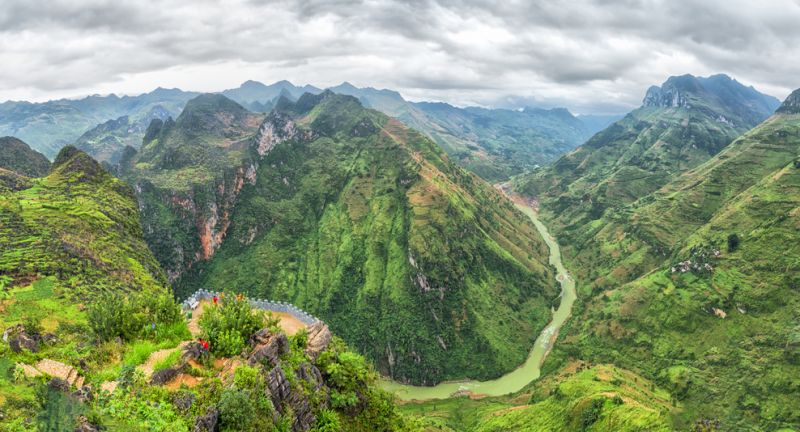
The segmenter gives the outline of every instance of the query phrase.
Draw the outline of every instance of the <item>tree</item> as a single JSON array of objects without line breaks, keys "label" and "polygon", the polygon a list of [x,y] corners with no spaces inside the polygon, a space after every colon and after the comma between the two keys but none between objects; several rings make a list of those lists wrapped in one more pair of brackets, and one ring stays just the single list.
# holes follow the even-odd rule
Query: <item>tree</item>
[{"label": "tree", "polygon": [[733,233],[728,236],[727,240],[728,252],[732,252],[736,250],[738,247],[740,243],[740,239],[736,233]]}]

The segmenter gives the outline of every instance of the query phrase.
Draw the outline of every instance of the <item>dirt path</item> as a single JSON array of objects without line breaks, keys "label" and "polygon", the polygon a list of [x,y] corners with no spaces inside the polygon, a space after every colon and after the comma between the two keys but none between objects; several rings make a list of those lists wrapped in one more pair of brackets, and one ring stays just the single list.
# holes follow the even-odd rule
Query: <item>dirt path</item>
[{"label": "dirt path", "polygon": [[173,348],[165,349],[154,352],[150,355],[146,362],[138,367],[144,374],[146,379],[149,380],[155,371],[156,364],[166,358],[174,352],[182,350],[187,344],[188,346],[189,341],[182,341],[177,347]]},{"label": "dirt path", "polygon": [[288,313],[282,312],[272,312],[273,316],[280,320],[279,324],[282,330],[288,335],[294,335],[299,331],[308,327],[307,325],[292,315]]}]

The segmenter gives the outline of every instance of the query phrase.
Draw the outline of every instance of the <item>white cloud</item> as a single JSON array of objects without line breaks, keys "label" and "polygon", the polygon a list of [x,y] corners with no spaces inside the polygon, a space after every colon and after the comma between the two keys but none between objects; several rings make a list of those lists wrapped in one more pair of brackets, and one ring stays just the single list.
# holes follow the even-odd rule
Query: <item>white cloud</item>
[{"label": "white cloud", "polygon": [[661,83],[668,75],[727,73],[781,99],[800,83],[800,3],[796,0],[770,0],[621,1],[585,0],[568,2],[522,1],[389,1],[385,0],[295,1],[245,0],[210,1],[54,0],[45,8],[26,0],[4,0],[0,6],[0,52],[4,61],[0,73],[0,99],[40,100],[93,93],[141,93],[158,86],[208,91],[234,87],[247,78],[270,82],[283,79],[325,87],[347,81],[363,86],[394,88],[413,100],[442,100],[461,105],[515,106],[528,103],[544,106],[566,106],[576,112],[621,112],[638,105],[648,85]]}]

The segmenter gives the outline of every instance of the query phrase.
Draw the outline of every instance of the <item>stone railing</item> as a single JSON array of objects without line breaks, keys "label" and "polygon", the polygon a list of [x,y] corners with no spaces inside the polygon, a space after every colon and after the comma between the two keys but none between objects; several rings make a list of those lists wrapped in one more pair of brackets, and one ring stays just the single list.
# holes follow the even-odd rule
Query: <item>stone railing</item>
[{"label": "stone railing", "polygon": [[[277,302],[260,299],[248,299],[253,308],[281,313],[287,313],[309,326],[319,321],[319,319],[305,311],[287,302]],[[199,290],[180,303],[185,310],[193,310],[201,300],[210,300],[215,296],[219,297],[222,293],[204,290]]]}]

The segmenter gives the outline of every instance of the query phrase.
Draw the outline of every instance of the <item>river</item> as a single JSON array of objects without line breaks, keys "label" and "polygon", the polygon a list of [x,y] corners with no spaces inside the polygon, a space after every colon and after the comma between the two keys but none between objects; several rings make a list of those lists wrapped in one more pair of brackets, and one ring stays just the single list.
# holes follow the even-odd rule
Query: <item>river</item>
[{"label": "river", "polygon": [[455,393],[468,392],[481,395],[498,396],[513,393],[520,390],[529,383],[539,378],[540,374],[540,367],[550,350],[561,327],[569,317],[576,297],[575,281],[569,275],[561,260],[561,255],[558,243],[549,233],[547,229],[537,217],[534,211],[528,206],[517,204],[518,208],[531,219],[548,246],[550,251],[549,261],[557,270],[557,279],[561,285],[561,301],[558,309],[554,311],[551,322],[545,327],[537,338],[533,347],[525,363],[513,371],[496,379],[487,381],[474,381],[468,380],[453,382],[445,382],[435,386],[415,386],[402,384],[389,380],[384,380],[380,383],[382,388],[393,393],[401,400],[428,400],[449,398]]}]

